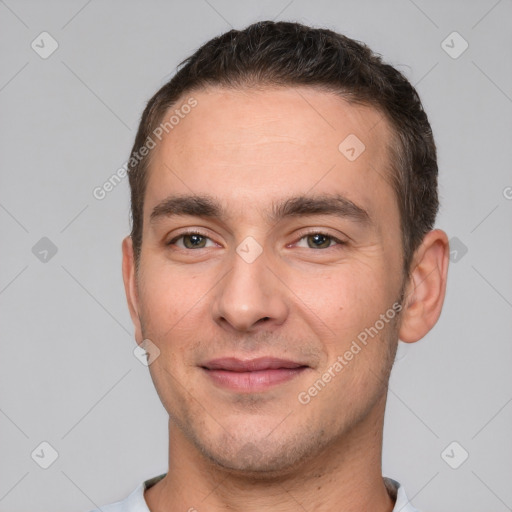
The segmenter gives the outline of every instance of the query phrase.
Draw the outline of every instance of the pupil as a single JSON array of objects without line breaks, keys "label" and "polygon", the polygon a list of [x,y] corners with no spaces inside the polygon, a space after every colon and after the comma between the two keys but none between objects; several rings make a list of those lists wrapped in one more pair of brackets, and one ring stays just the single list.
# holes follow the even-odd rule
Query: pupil
[{"label": "pupil", "polygon": [[[203,238],[202,235],[196,234],[190,234],[192,235],[188,235],[185,239],[185,245],[189,247],[196,247],[201,246],[203,242]],[[188,244],[187,242],[188,239]]]},{"label": "pupil", "polygon": [[311,236],[314,247],[320,247],[324,246],[329,243],[329,238],[324,235],[318,234],[316,234]]}]

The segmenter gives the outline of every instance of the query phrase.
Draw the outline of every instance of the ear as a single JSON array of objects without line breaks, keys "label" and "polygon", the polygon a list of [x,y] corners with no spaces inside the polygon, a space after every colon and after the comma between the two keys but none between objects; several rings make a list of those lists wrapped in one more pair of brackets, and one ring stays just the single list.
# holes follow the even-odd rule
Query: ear
[{"label": "ear", "polygon": [[435,229],[426,234],[420,247],[416,250],[411,267],[411,276],[407,284],[399,335],[399,339],[404,342],[411,343],[418,341],[426,335],[436,323],[441,313],[445,295],[449,257],[449,244],[447,235],[443,230]]},{"label": "ear", "polygon": [[122,262],[122,269],[125,292],[131,318],[135,328],[135,339],[139,344],[143,339],[141,324],[139,314],[139,303],[136,279],[137,279],[135,268],[133,245],[131,237],[128,236],[123,239],[122,246],[123,259]]}]

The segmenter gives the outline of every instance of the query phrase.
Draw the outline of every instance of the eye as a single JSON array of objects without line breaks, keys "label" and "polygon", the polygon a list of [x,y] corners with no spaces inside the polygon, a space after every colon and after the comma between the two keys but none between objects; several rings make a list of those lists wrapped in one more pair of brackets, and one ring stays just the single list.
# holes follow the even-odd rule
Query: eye
[{"label": "eye", "polygon": [[343,245],[346,243],[332,236],[328,235],[324,233],[311,233],[302,237],[296,245],[300,247],[305,247],[315,249],[326,249],[331,247],[334,245]]},{"label": "eye", "polygon": [[200,249],[208,247],[213,247],[217,245],[206,236],[200,233],[196,232],[187,232],[180,235],[171,240],[167,245],[175,245],[181,249]]}]

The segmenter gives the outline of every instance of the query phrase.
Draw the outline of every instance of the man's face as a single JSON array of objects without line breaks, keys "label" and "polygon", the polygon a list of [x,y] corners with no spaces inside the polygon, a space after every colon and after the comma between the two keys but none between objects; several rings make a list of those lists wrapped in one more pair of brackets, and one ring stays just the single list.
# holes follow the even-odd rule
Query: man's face
[{"label": "man's face", "polygon": [[[190,446],[224,467],[242,470],[285,470],[362,427],[377,410],[382,414],[387,383],[396,348],[398,323],[397,306],[403,283],[399,212],[389,180],[387,145],[390,139],[389,127],[380,114],[371,108],[351,105],[336,96],[309,88],[287,88],[237,91],[215,87],[193,94],[198,105],[168,133],[153,151],[144,206],[144,226],[134,316],[137,340],[148,339],[160,349],[160,355],[150,366],[152,379],[172,422]],[[192,197],[194,201],[172,201]]]}]

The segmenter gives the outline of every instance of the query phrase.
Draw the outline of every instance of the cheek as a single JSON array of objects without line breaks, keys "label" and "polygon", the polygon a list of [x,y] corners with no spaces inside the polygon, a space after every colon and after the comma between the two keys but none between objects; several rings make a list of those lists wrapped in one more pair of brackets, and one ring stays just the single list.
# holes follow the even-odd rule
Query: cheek
[{"label": "cheek", "polygon": [[142,318],[145,335],[159,345],[163,345],[161,349],[169,350],[171,345],[174,350],[179,350],[179,341],[191,339],[187,334],[197,329],[204,317],[202,311],[208,298],[208,285],[203,275],[186,273],[177,268],[171,269],[165,263],[144,268],[143,277],[143,284],[139,293],[140,297]]},{"label": "cheek", "polygon": [[[160,350],[159,356],[149,367],[152,379],[162,402],[169,414],[178,414],[186,400],[182,382],[190,382],[190,375],[194,368],[194,362],[191,356],[197,348],[198,331],[204,323],[204,312],[205,290],[199,288],[200,276],[191,276],[175,270],[171,272],[167,265],[153,265],[150,272],[147,268],[144,274],[144,286],[140,293],[143,330],[144,337],[150,339]],[[190,385],[187,390],[193,390]]]},{"label": "cheek", "polygon": [[[392,305],[386,303],[390,285],[386,281],[386,273],[381,270],[362,264],[349,264],[333,267],[309,277],[308,280],[290,277],[290,288],[294,291],[297,298],[296,305],[301,311],[299,314],[310,319],[312,329],[322,340],[326,346],[341,350],[355,336],[366,327],[373,324],[386,309]],[[312,283],[305,287],[305,282]]]}]

